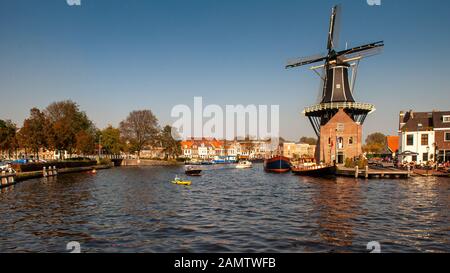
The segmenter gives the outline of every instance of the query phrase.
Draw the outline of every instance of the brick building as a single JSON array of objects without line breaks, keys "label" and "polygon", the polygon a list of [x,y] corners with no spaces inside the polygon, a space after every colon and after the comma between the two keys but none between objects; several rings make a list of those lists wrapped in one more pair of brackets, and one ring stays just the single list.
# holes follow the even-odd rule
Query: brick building
[{"label": "brick building", "polygon": [[320,151],[316,151],[316,154],[320,153],[320,161],[328,164],[335,162],[338,164],[344,164],[346,158],[354,158],[360,156],[362,153],[362,126],[356,122],[341,108],[325,125],[321,126],[320,131],[321,138],[320,139]]}]

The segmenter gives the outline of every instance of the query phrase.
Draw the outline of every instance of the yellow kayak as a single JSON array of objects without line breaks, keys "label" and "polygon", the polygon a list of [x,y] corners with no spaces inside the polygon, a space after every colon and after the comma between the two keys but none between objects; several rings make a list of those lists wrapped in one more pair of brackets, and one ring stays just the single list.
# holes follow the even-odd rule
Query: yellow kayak
[{"label": "yellow kayak", "polygon": [[173,184],[182,185],[189,186],[193,183],[191,181],[175,180],[173,180],[172,182]]}]

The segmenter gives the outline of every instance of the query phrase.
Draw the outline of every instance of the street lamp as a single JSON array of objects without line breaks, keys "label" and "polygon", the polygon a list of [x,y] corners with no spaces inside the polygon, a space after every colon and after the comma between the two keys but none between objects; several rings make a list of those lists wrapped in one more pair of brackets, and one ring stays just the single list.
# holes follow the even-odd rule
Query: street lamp
[{"label": "street lamp", "polygon": [[427,173],[427,177],[429,173],[429,153],[430,147],[428,146],[426,147],[427,153],[427,169],[426,167]]}]

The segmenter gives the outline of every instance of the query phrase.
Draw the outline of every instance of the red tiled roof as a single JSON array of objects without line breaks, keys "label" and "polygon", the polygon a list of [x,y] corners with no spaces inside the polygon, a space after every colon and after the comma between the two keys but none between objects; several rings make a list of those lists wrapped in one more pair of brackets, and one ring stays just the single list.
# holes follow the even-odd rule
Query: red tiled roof
[{"label": "red tiled roof", "polygon": [[192,149],[194,145],[194,149],[198,148],[199,147],[203,145],[204,143],[205,147],[211,148],[211,147],[216,149],[222,147],[223,145],[223,141],[221,141],[214,139],[209,139],[203,138],[205,139],[198,139],[185,140],[181,142],[181,145],[182,149],[185,149],[186,145],[188,149]]},{"label": "red tiled roof", "polygon": [[393,153],[398,151],[399,149],[399,136],[387,136],[387,143],[389,150]]}]

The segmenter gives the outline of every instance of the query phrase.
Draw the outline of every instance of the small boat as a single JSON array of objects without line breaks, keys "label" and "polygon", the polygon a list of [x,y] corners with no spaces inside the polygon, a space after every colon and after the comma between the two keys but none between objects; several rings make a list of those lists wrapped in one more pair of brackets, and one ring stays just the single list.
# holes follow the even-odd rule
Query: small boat
[{"label": "small boat", "polygon": [[286,157],[282,156],[274,156],[264,161],[264,169],[266,172],[281,173],[285,173],[290,171],[291,170],[291,166],[290,159]]},{"label": "small boat", "polygon": [[193,166],[187,166],[185,170],[185,174],[189,176],[201,176],[202,169],[198,168],[194,168]]},{"label": "small boat", "polygon": [[173,184],[182,185],[189,186],[193,183],[191,182],[193,181],[185,180],[182,179],[177,176],[176,176],[174,180],[172,182]]},{"label": "small boat", "polygon": [[293,168],[292,167],[292,172],[296,175],[317,177],[333,175],[336,173],[336,166],[330,165],[312,165],[310,166],[301,166]]},{"label": "small boat", "polygon": [[242,161],[238,163],[239,164],[235,166],[237,167],[235,168],[240,169],[252,168],[252,164],[253,166],[252,162],[248,161]]},{"label": "small boat", "polygon": [[201,165],[212,165],[215,163],[212,161],[203,161],[202,160]]}]

